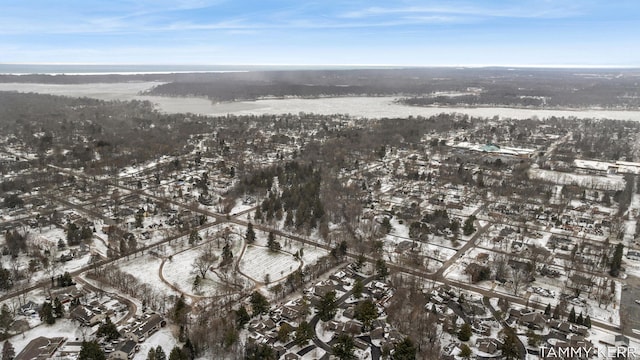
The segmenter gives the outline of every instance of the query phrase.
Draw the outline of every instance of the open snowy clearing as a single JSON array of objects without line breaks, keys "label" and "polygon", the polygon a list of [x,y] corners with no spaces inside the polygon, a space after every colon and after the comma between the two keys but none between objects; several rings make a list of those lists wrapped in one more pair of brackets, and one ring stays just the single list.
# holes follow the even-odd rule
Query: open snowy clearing
[{"label": "open snowy clearing", "polygon": [[30,92],[75,97],[88,97],[106,100],[133,100],[137,97],[139,92],[147,90],[155,86],[162,84],[161,82],[129,82],[125,83],[102,83],[80,84],[48,84],[26,83],[0,83],[0,91],[13,91],[29,93]]},{"label": "open snowy clearing", "polygon": [[613,190],[624,190],[625,182],[622,176],[618,175],[599,176],[591,175],[585,175],[569,173],[563,173],[550,170],[536,169],[531,169],[529,172],[529,176],[534,179],[538,179],[553,182],[557,184],[568,185],[576,185],[592,189]]},{"label": "open snowy clearing", "polygon": [[159,270],[162,260],[152,256],[142,256],[135,259],[131,259],[130,261],[122,262],[119,266],[122,271],[132,275],[141,282],[150,285],[156,290],[160,292],[173,293],[169,286],[162,281],[159,276]]},{"label": "open snowy clearing", "polygon": [[268,273],[270,281],[274,282],[289,275],[300,267],[301,263],[291,255],[283,252],[274,252],[265,247],[253,246],[248,246],[239,264],[239,270],[244,274],[254,280],[262,283]]}]

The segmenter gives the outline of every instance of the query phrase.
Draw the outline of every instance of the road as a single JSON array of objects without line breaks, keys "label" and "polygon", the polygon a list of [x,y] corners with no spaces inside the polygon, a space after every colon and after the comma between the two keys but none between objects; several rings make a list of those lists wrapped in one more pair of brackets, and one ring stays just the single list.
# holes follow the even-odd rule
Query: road
[{"label": "road", "polygon": [[442,266],[435,272],[434,277],[436,279],[442,279],[444,276],[444,274],[449,267],[456,262],[470,249],[475,246],[477,239],[492,225],[488,222],[487,224],[479,228],[473,236],[468,240],[466,244],[457,251],[451,258],[444,262]]},{"label": "road", "polygon": [[[314,334],[313,341],[315,345],[331,354],[333,348],[318,338],[315,332],[315,328],[319,321],[319,315],[316,313],[311,320],[310,324],[314,330]],[[336,300],[336,306],[339,307],[353,294],[353,288],[344,294]],[[361,281],[364,287],[369,283],[375,279],[375,276],[370,276]]]},{"label": "road", "polygon": [[[476,241],[487,229],[491,223],[481,227],[463,247],[459,249],[453,257],[446,261],[438,271],[431,273],[397,264],[387,264],[388,268],[393,271],[406,273],[424,279],[442,283],[480,294],[487,297],[498,297],[507,298],[510,302],[543,310],[546,304],[531,302],[524,299],[506,294],[495,292],[479,288],[471,284],[459,282],[451,279],[447,279],[444,275],[448,268],[461,258],[466,252],[474,246]],[[117,185],[110,184],[136,194],[161,201],[165,201],[175,205],[215,219],[216,220],[200,227],[200,229],[224,223],[231,223],[243,226],[247,225],[248,221],[241,220],[237,217],[232,217],[212,212],[202,208],[185,204],[174,200],[156,196],[137,189],[132,189]],[[83,267],[70,274],[75,277],[97,266],[103,266],[135,253],[142,252],[187,235],[188,234],[177,234],[160,241],[140,248],[133,253],[108,259],[101,260]],[[262,224],[254,224],[254,228],[294,240],[330,251],[331,246],[312,239],[284,232]],[[6,294],[0,297],[0,301],[49,285],[51,281],[47,279],[20,290]],[[60,199],[55,199],[79,211],[95,216],[103,217],[80,205],[74,204]],[[618,328],[610,324],[592,319],[592,326],[615,332],[619,332]],[[84,174],[59,168],[54,168],[58,171],[65,172],[75,176],[88,177]],[[375,262],[377,258],[365,254],[366,261]],[[360,254],[348,252],[347,257],[357,258]],[[317,344],[326,350],[327,345]],[[636,337],[630,334],[628,335],[638,341]],[[250,209],[239,214],[246,214]]]},{"label": "road", "polygon": [[[126,316],[125,316],[116,323],[116,325],[121,325],[126,324],[128,320],[136,314],[137,310],[137,305],[131,300],[116,293],[107,292],[111,297],[117,299],[119,302],[127,304],[128,312]],[[79,275],[75,279],[78,283],[82,284],[83,288],[87,288],[91,290],[96,293],[102,292],[102,290],[94,286]]]},{"label": "road", "polygon": [[517,342],[518,349],[522,359],[526,359],[526,355],[527,353],[526,348],[522,342],[517,336],[516,332],[506,323],[493,307],[490,302],[490,298],[487,296],[483,296],[483,303],[490,311],[494,317],[501,325],[505,331],[510,333]]}]

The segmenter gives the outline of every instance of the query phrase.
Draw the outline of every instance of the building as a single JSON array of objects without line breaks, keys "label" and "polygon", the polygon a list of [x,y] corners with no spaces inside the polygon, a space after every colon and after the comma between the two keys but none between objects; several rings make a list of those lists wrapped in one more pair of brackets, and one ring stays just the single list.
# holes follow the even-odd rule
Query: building
[{"label": "building", "polygon": [[135,353],[139,348],[136,342],[131,340],[127,340],[119,343],[115,348],[113,352],[107,357],[111,360],[126,360],[134,358]]},{"label": "building", "polygon": [[50,359],[57,350],[67,339],[63,337],[46,338],[48,337],[38,337],[28,343],[26,347],[21,352],[17,354],[14,360],[41,360]]},{"label": "building", "polygon": [[75,320],[86,326],[93,326],[102,321],[106,318],[107,312],[103,309],[86,305],[77,305],[70,313],[70,317]]},{"label": "building", "polygon": [[126,338],[136,342],[142,342],[151,335],[166,325],[166,320],[161,316],[157,314],[150,314],[140,325],[126,331],[125,332],[125,336]]}]

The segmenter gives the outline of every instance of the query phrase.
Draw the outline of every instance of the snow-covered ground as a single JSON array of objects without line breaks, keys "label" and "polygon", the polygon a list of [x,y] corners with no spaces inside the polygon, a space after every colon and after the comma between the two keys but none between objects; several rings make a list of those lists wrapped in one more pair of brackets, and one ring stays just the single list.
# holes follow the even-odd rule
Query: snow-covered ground
[{"label": "snow-covered ground", "polygon": [[[162,281],[159,275],[159,271],[162,260],[153,256],[145,255],[125,262],[123,261],[119,266],[122,271],[130,274],[137,278],[141,282],[150,285],[157,291],[162,292],[173,293],[170,287]],[[185,268],[184,264],[181,265]]]},{"label": "snow-covered ground", "polygon": [[175,345],[181,346],[177,342],[176,337],[173,335],[171,326],[167,326],[162,328],[152,335],[144,342],[140,345],[140,349],[133,358],[133,360],[143,360],[147,359],[148,353],[151,348],[155,349],[160,345],[168,358],[169,354]]},{"label": "snow-covered ground", "polygon": [[459,113],[477,117],[492,118],[497,115],[502,118],[525,119],[534,117],[543,118],[552,117],[602,118],[640,121],[640,111],[624,111],[589,109],[581,110],[549,110],[494,107],[469,108],[463,107],[416,107],[396,103],[397,97],[345,97],[310,99],[270,99],[224,103],[212,103],[209,99],[198,98],[151,96],[142,96],[137,94],[161,83],[157,82],[134,82],[128,83],[94,84],[67,84],[63,85],[10,83],[0,84],[0,91],[34,92],[70,96],[84,96],[108,100],[147,100],[156,104],[161,111],[172,113],[191,113],[209,115],[222,115],[231,114],[242,115],[296,113],[303,112],[329,115],[336,114],[349,114],[355,117],[378,118],[390,117],[432,116],[444,113]]},{"label": "snow-covered ground", "polygon": [[533,179],[538,179],[546,181],[550,181],[558,184],[569,185],[577,185],[586,188],[609,190],[623,190],[625,186],[625,181],[621,175],[609,175],[605,176],[587,175],[557,172],[549,170],[537,169],[531,168],[528,175]]},{"label": "snow-covered ground", "polygon": [[290,254],[283,252],[274,252],[265,247],[257,246],[247,246],[246,250],[240,262],[239,267],[240,271],[252,279],[259,282],[264,282],[267,273],[271,282],[274,282],[287,276],[296,270],[301,266],[301,262],[295,258]]}]

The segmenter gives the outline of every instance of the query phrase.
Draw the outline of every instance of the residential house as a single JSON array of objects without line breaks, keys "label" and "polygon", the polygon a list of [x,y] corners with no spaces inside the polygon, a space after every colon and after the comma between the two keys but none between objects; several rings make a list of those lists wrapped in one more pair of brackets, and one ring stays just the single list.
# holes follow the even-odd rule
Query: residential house
[{"label": "residential house", "polygon": [[541,330],[546,326],[547,320],[545,316],[539,313],[533,312],[522,315],[520,319],[520,324],[528,327],[531,329]]},{"label": "residential house", "polygon": [[106,310],[98,307],[94,307],[89,305],[77,305],[70,313],[70,318],[79,322],[85,326],[93,326],[102,321],[106,318],[107,314]]},{"label": "residential house", "polygon": [[495,354],[498,350],[502,344],[501,342],[496,339],[490,338],[481,338],[476,340],[476,345],[479,351],[489,354]]},{"label": "residential house", "polygon": [[40,336],[29,342],[23,350],[15,356],[14,360],[43,360],[52,358],[57,349],[66,341],[66,338],[60,337],[49,338]]},{"label": "residential house", "polygon": [[125,360],[132,359],[135,355],[135,353],[139,348],[136,342],[132,340],[127,340],[122,342],[121,342],[115,347],[113,352],[109,354],[108,360]]},{"label": "residential house", "polygon": [[166,320],[161,316],[157,314],[150,314],[144,321],[140,326],[136,327],[125,332],[125,337],[136,342],[142,342],[151,335],[166,325]]},{"label": "residential house", "polygon": [[364,350],[368,349],[370,345],[366,342],[361,339],[355,337],[354,342],[355,347],[359,349],[364,351]]}]

